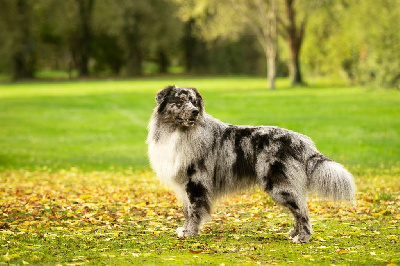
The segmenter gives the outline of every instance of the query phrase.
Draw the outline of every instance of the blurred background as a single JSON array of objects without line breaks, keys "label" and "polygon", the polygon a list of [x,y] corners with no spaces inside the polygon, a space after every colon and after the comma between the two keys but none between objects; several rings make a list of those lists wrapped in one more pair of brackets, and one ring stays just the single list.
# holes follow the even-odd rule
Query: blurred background
[{"label": "blurred background", "polygon": [[220,0],[62,0],[0,0],[0,81],[35,79],[62,79],[118,77],[130,77],[171,74],[212,75],[242,75],[269,76],[269,88],[274,88],[274,77],[289,77],[292,85],[304,83],[310,76],[325,76],[343,79],[352,84],[365,84],[383,87],[400,88],[400,0]]}]

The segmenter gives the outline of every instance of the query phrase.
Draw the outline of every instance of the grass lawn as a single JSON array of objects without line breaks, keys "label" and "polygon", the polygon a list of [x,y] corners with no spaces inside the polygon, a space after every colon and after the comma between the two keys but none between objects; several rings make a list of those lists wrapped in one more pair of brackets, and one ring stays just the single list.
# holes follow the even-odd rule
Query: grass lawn
[{"label": "grass lawn", "polygon": [[372,90],[354,87],[313,85],[309,87],[292,89],[286,86],[288,80],[281,80],[277,85],[283,88],[272,92],[264,89],[267,80],[260,78],[216,78],[212,79],[147,79],[135,81],[105,81],[0,85],[0,168],[5,169],[47,167],[54,169],[67,169],[75,166],[83,170],[132,169],[138,170],[148,168],[145,141],[147,132],[146,128],[151,112],[154,107],[154,97],[157,91],[169,84],[197,87],[203,93],[207,112],[224,121],[237,124],[262,125],[275,125],[291,129],[305,134],[311,137],[322,152],[349,167],[362,171],[367,167],[389,168],[398,163],[400,156],[400,95],[398,91]]},{"label": "grass lawn", "polygon": [[[141,79],[133,81],[97,81],[0,85],[0,264],[118,264],[125,263],[148,264],[311,264],[333,264],[400,265],[400,95],[398,91],[373,89],[316,83],[307,87],[289,88],[287,80],[278,80],[278,91],[265,90],[267,80],[259,78],[233,78],[176,78]],[[207,223],[199,236],[185,241],[175,237],[175,230],[184,218],[173,194],[160,185],[148,165],[145,146],[146,128],[154,103],[156,91],[170,84],[197,87],[203,95],[207,112],[224,121],[236,124],[263,125],[275,125],[291,129],[310,136],[325,155],[345,165],[354,174],[358,189],[356,210],[310,198],[309,205],[315,233],[310,244],[294,245],[285,236],[292,225],[291,215],[258,190],[224,200],[216,207],[211,222]]]}]

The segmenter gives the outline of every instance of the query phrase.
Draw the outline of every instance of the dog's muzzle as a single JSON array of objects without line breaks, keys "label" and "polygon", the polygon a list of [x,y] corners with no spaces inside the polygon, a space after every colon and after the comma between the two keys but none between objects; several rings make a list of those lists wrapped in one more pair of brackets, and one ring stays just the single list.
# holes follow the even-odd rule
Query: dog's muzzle
[{"label": "dog's muzzle", "polygon": [[193,126],[196,122],[198,118],[199,112],[199,110],[197,109],[193,109],[193,110],[189,112],[185,112],[186,116],[185,115],[183,116],[177,117],[176,120],[180,125],[188,127]]}]

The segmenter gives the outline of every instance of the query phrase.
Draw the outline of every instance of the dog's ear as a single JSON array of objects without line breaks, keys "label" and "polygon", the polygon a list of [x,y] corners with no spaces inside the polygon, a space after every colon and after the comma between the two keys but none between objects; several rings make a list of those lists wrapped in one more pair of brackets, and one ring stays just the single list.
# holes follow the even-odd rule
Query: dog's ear
[{"label": "dog's ear", "polygon": [[204,109],[204,103],[203,99],[201,95],[196,88],[191,88],[195,93],[196,94],[196,98],[197,98],[200,111],[203,111]]},{"label": "dog's ear", "polygon": [[158,104],[162,103],[166,96],[168,96],[174,88],[176,86],[169,86],[165,88],[158,92],[156,96],[156,100],[157,104]]}]

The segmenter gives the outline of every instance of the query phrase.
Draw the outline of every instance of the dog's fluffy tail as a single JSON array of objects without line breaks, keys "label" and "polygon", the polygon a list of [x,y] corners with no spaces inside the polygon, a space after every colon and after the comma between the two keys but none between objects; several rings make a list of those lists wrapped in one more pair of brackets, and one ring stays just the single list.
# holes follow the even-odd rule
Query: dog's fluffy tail
[{"label": "dog's fluffy tail", "polygon": [[335,162],[320,154],[318,154],[313,156],[308,160],[307,167],[310,189],[318,193],[321,197],[336,201],[349,201],[355,207],[355,199],[356,187],[352,175],[340,164]]}]

